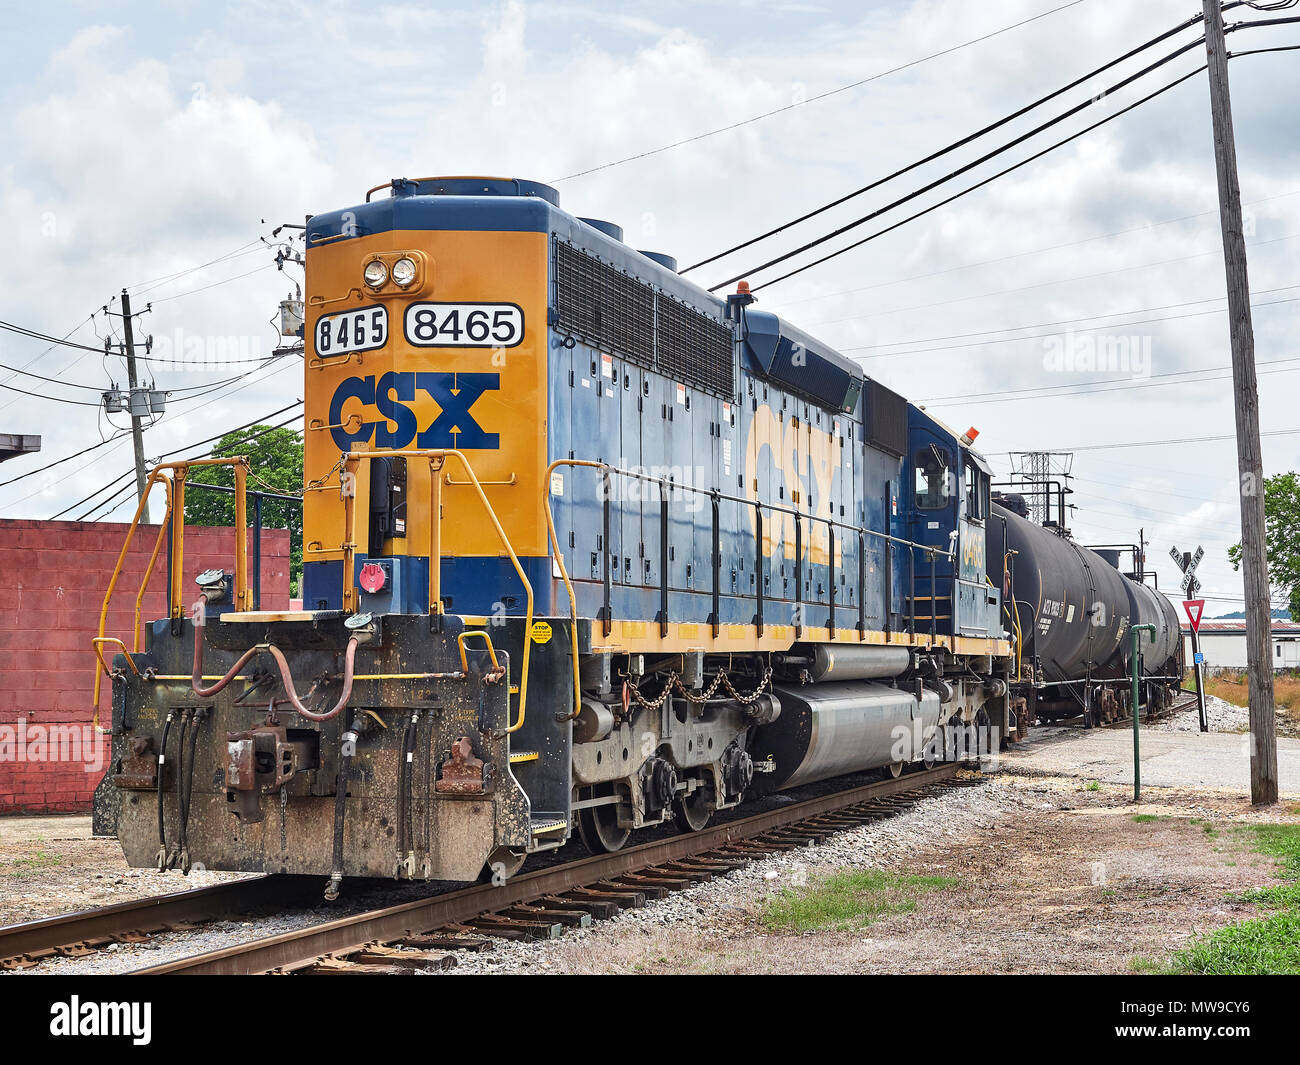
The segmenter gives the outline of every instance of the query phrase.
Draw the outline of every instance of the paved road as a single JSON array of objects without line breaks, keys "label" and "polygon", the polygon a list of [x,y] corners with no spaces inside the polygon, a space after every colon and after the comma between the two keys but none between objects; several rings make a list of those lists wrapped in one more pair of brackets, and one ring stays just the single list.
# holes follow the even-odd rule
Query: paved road
[{"label": "paved road", "polygon": [[[1249,793],[1249,736],[1240,734],[1153,732],[1141,733],[1141,778],[1143,787],[1212,788]],[[1088,732],[1054,728],[1035,731],[1029,742],[1000,757],[1008,768],[1093,779],[1110,784],[1133,784],[1133,742],[1131,729],[1099,729]],[[1280,794],[1300,798],[1300,740],[1282,738],[1278,740]]]}]

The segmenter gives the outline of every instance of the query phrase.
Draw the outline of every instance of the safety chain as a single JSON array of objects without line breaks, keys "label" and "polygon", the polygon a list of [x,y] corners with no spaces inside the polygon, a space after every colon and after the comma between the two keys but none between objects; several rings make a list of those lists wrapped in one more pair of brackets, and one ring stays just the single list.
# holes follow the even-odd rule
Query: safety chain
[{"label": "safety chain", "polygon": [[335,472],[342,474],[345,462],[345,456],[341,456],[337,462],[319,478],[309,482],[305,487],[304,492],[311,489],[323,487]]},{"label": "safety chain", "polygon": [[751,705],[768,689],[772,674],[772,668],[768,667],[758,685],[751,693],[743,694],[737,691],[731,682],[726,670],[719,670],[710,686],[698,695],[691,693],[684,685],[680,677],[676,672],[670,673],[662,691],[654,700],[649,700],[642,696],[637,686],[625,681],[625,690],[631,698],[644,708],[654,710],[660,709],[675,688],[691,703],[699,706],[711,699],[720,686],[725,688],[732,698],[742,705]]},{"label": "safety chain", "polygon": [[270,483],[256,474],[251,469],[246,472],[246,476],[267,490],[277,494],[292,495],[301,497],[301,491],[295,491],[279,487]]}]

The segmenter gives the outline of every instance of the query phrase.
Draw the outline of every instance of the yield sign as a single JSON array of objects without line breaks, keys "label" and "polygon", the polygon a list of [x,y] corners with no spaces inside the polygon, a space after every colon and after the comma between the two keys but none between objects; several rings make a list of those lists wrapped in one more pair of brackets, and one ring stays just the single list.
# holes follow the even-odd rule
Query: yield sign
[{"label": "yield sign", "polygon": [[1198,632],[1205,605],[1205,600],[1201,599],[1183,601],[1183,605],[1190,622],[1193,632]]}]

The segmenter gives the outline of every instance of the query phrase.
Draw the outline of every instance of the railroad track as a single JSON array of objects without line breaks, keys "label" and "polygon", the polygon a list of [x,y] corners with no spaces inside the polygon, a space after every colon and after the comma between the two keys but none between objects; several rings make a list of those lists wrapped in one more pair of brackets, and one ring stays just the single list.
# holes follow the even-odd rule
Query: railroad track
[{"label": "railroad track", "polygon": [[149,941],[155,934],[190,930],[203,922],[244,914],[263,908],[279,908],[301,902],[315,901],[319,896],[319,878],[272,875],[222,883],[212,886],[135,900],[0,928],[0,970],[28,969],[52,957],[82,957],[117,943],[140,943]]},{"label": "railroad track", "polygon": [[835,832],[897,815],[945,789],[982,784],[984,779],[956,780],[957,765],[944,765],[802,801],[691,833],[518,875],[498,887],[486,883],[136,970],[140,974],[242,975],[253,974],[401,973],[454,967],[458,952],[488,950],[496,940],[556,938],[566,927],[582,927],[723,874],[759,858],[822,841]]}]

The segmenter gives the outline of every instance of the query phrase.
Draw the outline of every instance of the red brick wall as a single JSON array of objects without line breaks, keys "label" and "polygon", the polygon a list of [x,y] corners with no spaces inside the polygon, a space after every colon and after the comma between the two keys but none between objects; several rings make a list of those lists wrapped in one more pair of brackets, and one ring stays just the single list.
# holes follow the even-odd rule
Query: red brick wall
[{"label": "red brick wall", "polygon": [[[90,641],[96,635],[103,596],[127,532],[127,524],[60,521],[0,520],[0,814],[28,811],[85,811],[107,765],[107,738],[90,732],[95,662]],[[111,602],[105,633],[131,645],[135,598],[157,535],[157,525],[138,529]],[[195,597],[193,578],[207,568],[233,569],[233,533],[231,529],[196,527],[185,529],[183,586],[186,604]],[[262,609],[287,609],[289,595],[289,542],[287,530],[262,531]],[[166,541],[140,611],[143,623],[166,617]],[[109,725],[111,708],[110,686],[105,677],[101,695],[101,725]],[[53,727],[67,737],[57,745],[45,741]],[[110,661],[114,648],[109,644],[104,654]]]}]

